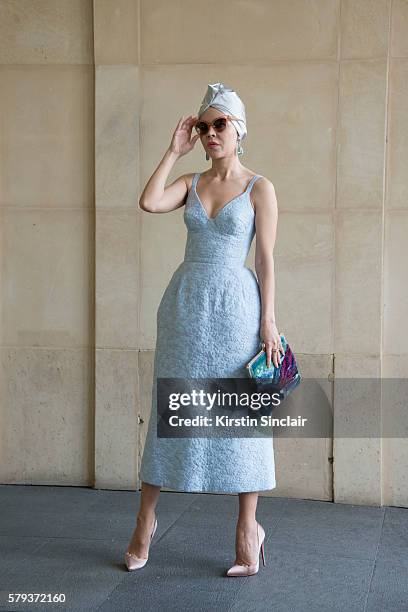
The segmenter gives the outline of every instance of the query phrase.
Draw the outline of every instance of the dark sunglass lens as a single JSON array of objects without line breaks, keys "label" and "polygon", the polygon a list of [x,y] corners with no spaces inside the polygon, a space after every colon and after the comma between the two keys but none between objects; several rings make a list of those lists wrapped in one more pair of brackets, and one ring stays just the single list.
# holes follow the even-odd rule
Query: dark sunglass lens
[{"label": "dark sunglass lens", "polygon": [[226,119],[222,118],[219,118],[221,119],[217,119],[214,123],[214,126],[216,130],[221,131],[226,128]]},{"label": "dark sunglass lens", "polygon": [[200,122],[196,124],[196,128],[199,132],[199,133],[203,134],[207,133],[208,129],[208,125],[204,122]]}]

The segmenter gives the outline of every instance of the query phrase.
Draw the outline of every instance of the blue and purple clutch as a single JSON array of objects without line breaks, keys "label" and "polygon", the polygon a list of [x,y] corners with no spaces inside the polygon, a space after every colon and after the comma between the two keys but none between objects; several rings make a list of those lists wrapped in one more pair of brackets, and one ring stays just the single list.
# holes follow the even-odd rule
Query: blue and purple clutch
[{"label": "blue and purple clutch", "polygon": [[292,390],[298,386],[301,380],[301,376],[298,369],[295,357],[284,335],[280,334],[281,341],[284,355],[279,352],[280,360],[280,365],[276,368],[271,360],[271,366],[268,368],[266,364],[266,353],[263,348],[245,365],[249,375],[254,381],[260,389],[264,389],[273,390],[279,394],[281,399],[287,397]]}]

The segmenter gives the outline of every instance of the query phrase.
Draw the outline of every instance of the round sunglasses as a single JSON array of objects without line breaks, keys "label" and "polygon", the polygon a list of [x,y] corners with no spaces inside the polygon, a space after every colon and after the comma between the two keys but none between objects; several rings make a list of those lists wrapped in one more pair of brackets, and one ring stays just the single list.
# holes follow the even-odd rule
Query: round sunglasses
[{"label": "round sunglasses", "polygon": [[210,123],[200,120],[194,125],[195,129],[200,136],[207,134],[212,125],[217,132],[222,132],[226,127],[228,120],[243,121],[244,120],[229,115],[228,116],[218,117],[214,121]]}]

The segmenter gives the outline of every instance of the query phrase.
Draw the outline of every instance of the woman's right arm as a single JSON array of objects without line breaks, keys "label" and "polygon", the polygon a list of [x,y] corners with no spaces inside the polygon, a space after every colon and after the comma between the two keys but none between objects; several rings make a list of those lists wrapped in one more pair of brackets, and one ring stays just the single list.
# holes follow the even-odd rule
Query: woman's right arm
[{"label": "woman's right arm", "polygon": [[139,199],[139,207],[146,212],[157,213],[162,213],[171,211],[180,207],[184,204],[186,195],[188,191],[188,182],[189,174],[185,174],[177,178],[167,187],[165,187],[168,177],[176,161],[182,156],[191,151],[199,137],[198,134],[191,139],[192,129],[196,121],[195,117],[189,116],[187,119],[181,118],[178,123],[174,132],[171,143],[164,155],[157,168],[148,181]]}]

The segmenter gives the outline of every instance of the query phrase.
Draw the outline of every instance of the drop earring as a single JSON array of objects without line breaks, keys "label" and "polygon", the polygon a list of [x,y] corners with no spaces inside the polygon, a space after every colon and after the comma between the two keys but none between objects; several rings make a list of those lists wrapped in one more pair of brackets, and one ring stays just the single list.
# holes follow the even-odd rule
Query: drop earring
[{"label": "drop earring", "polygon": [[237,140],[237,145],[236,152],[238,156],[242,156],[244,152],[242,147],[240,139]]},{"label": "drop earring", "polygon": [[208,152],[206,152],[206,160],[208,161],[210,158],[208,154]]}]

